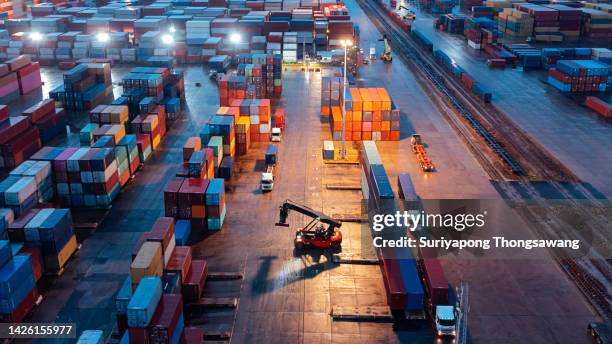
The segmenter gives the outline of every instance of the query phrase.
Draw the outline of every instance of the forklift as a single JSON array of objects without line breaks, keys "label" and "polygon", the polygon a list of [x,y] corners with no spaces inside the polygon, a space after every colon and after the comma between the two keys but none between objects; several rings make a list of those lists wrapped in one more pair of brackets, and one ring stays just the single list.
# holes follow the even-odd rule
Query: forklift
[{"label": "forklift", "polygon": [[338,250],[341,248],[342,234],[338,229],[342,225],[341,221],[332,218],[322,213],[303,205],[297,203],[287,199],[280,207],[279,218],[279,222],[274,225],[278,226],[289,227],[287,220],[290,209],[313,219],[302,228],[299,228],[295,234],[294,245],[296,250],[302,250],[307,247],[311,247]]}]

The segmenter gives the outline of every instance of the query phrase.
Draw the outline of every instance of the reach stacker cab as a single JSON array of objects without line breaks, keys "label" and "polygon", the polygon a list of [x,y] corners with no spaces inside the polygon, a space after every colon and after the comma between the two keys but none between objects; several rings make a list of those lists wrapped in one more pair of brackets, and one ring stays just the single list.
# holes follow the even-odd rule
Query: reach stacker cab
[{"label": "reach stacker cab", "polygon": [[281,128],[275,127],[276,128],[272,128],[271,137],[271,141],[274,142],[281,142]]},{"label": "reach stacker cab", "polygon": [[303,205],[297,203],[287,199],[280,207],[279,220],[275,225],[278,226],[289,227],[287,220],[290,209],[313,219],[307,225],[297,230],[295,234],[294,244],[295,250],[301,250],[310,247],[338,250],[341,248],[342,234],[338,229],[342,225],[341,221],[332,218],[322,213]]}]

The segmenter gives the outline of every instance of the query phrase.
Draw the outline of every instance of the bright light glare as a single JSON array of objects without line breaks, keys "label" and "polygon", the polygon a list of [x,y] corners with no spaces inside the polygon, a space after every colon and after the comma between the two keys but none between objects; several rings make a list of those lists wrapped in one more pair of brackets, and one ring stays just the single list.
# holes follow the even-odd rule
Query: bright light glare
[{"label": "bright light glare", "polygon": [[30,38],[34,41],[38,41],[42,40],[43,37],[41,33],[39,32],[31,32],[30,34]]},{"label": "bright light glare", "polygon": [[110,39],[110,35],[108,33],[104,32],[101,32],[96,35],[96,37],[97,41],[102,42],[108,42]]},{"label": "bright light glare", "polygon": [[169,32],[170,31],[172,33],[176,32],[176,30],[174,26],[170,26]]},{"label": "bright light glare", "polygon": [[236,33],[234,33],[230,35],[230,40],[231,42],[237,44],[235,43],[240,43],[241,39],[241,38],[240,34]]},{"label": "bright light glare", "polygon": [[342,46],[346,48],[347,47],[348,47],[352,46],[353,42],[350,40],[342,40],[341,43]]},{"label": "bright light glare", "polygon": [[174,43],[174,39],[172,35],[168,34],[164,34],[162,37],[162,42],[167,45],[173,44]]}]

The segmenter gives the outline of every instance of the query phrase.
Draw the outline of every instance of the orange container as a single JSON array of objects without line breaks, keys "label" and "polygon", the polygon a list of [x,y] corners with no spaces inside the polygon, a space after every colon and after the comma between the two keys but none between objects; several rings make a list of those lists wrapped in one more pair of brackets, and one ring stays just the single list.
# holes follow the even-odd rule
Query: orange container
[{"label": "orange container", "polygon": [[390,140],[397,141],[399,141],[400,137],[400,132],[398,131],[391,131],[390,134]]},{"label": "orange container", "polygon": [[381,122],[373,122],[372,121],[371,126],[372,131],[380,131],[381,129]]},{"label": "orange container", "polygon": [[382,121],[381,124],[381,130],[386,131],[390,131],[390,121]]},{"label": "orange container", "polygon": [[330,113],[330,108],[326,106],[322,106],[321,109],[321,115],[325,117],[328,117]]},{"label": "orange container", "polygon": [[353,113],[352,117],[354,121],[361,121],[363,117],[363,113],[360,111],[353,111]]},{"label": "orange container", "polygon": [[380,97],[377,91],[377,89],[373,88],[368,89],[372,103],[372,110],[375,111],[380,111],[381,109],[381,102]]},{"label": "orange container", "polygon": [[375,122],[381,122],[382,120],[382,112],[380,110],[376,110],[372,112],[372,121]]},{"label": "orange container", "polygon": [[361,131],[354,131],[353,130],[352,135],[353,140],[358,141],[362,140],[362,135]]},{"label": "orange container", "polygon": [[353,140],[352,133],[351,131],[345,131],[345,140],[347,141],[351,141]]},{"label": "orange container", "polygon": [[349,89],[352,99],[352,107],[353,111],[363,111],[362,100],[359,90],[356,88],[352,88],[350,89]]},{"label": "orange container", "polygon": [[361,95],[363,111],[371,111],[373,110],[372,105],[372,101],[369,93],[367,89],[363,88],[359,89],[360,97]]},{"label": "orange container", "polygon": [[391,109],[391,99],[386,89],[384,88],[378,88],[377,91],[379,95],[379,97],[381,101],[381,110],[384,111],[390,111]]},{"label": "orange container", "polygon": [[351,130],[354,131],[361,131],[362,129],[362,122],[360,121],[353,121]]},{"label": "orange container", "polygon": [[372,133],[370,132],[362,132],[362,138],[360,139],[365,140],[372,140]]}]

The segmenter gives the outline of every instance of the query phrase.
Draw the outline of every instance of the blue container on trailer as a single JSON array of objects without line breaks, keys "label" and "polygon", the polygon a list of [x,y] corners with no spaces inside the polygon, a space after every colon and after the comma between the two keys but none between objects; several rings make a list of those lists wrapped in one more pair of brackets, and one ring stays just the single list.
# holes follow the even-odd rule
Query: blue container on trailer
[{"label": "blue container on trailer", "polygon": [[180,219],[182,220],[177,220],[175,224],[175,237],[176,245],[181,246],[185,246],[187,243],[190,236],[191,228],[191,224],[189,220],[184,220]]},{"label": "blue container on trailer", "polygon": [[149,323],[161,298],[162,288],[161,279],[158,277],[144,277],[138,285],[128,305],[127,312],[128,326],[141,328],[146,327]]},{"label": "blue container on trailer", "polygon": [[265,161],[266,165],[275,165],[277,162],[277,157],[278,151],[277,146],[271,143],[270,142],[267,147],[265,155]]},{"label": "blue container on trailer", "polygon": [[29,276],[33,277],[32,262],[29,255],[19,255],[14,257],[1,268],[0,269],[0,299],[9,299],[18,289],[22,287],[22,282]]},{"label": "blue container on trailer", "polygon": [[4,266],[6,263],[10,261],[13,255],[11,246],[10,241],[6,240],[0,240],[0,266]]},{"label": "blue container on trailer", "polygon": [[181,111],[181,103],[179,98],[171,98],[166,100],[165,104],[166,112],[171,113],[180,113]]},{"label": "blue container on trailer", "polygon": [[124,281],[115,298],[115,304],[116,310],[118,314],[123,314],[123,315],[127,314],[128,305],[131,299],[132,295],[132,291],[131,278],[129,274]]},{"label": "blue container on trailer", "polygon": [[221,200],[224,193],[224,186],[225,184],[224,179],[218,178],[210,179],[208,186],[205,193],[205,205],[220,205]]},{"label": "blue container on trailer", "polygon": [[424,293],[419,274],[417,270],[415,260],[413,259],[399,259],[398,262],[399,262],[402,280],[407,293],[407,298],[406,311],[422,311],[424,306]]},{"label": "blue container on trailer", "polygon": [[370,165],[371,178],[373,182],[375,195],[380,199],[394,199],[395,197],[392,188],[385,170],[383,165]]}]

